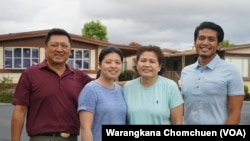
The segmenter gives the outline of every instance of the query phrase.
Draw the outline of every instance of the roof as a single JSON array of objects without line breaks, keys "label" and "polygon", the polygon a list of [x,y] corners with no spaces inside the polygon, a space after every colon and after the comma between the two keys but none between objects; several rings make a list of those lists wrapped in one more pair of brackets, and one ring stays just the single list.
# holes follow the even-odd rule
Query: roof
[{"label": "roof", "polygon": [[[138,46],[133,46],[117,44],[112,43],[105,41],[103,41],[86,37],[84,37],[79,35],[68,33],[70,34],[73,41],[75,41],[87,43],[99,46],[105,47],[110,46],[110,45],[115,46],[119,48],[123,51],[124,55],[127,56],[135,55],[138,48]],[[45,37],[49,29],[48,30],[30,31],[28,32],[12,33],[0,35],[0,41],[6,41],[11,40],[24,39],[38,37]]]}]

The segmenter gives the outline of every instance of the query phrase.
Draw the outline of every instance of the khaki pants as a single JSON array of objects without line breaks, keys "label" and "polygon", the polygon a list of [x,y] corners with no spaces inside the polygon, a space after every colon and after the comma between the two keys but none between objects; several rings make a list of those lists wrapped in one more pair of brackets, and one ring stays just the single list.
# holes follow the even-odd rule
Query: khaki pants
[{"label": "khaki pants", "polygon": [[32,136],[34,137],[30,137],[30,141],[77,141],[78,139],[78,137],[77,136],[73,136],[68,138],[59,137],[49,136]]}]

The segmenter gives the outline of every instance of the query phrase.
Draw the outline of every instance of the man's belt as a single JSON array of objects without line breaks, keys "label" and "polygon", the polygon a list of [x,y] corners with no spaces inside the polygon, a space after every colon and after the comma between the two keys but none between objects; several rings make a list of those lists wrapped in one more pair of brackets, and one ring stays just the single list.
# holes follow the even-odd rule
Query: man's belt
[{"label": "man's belt", "polygon": [[75,136],[77,136],[77,134],[73,134],[67,133],[61,132],[63,133],[45,133],[34,135],[37,136],[51,136],[58,137],[67,138]]}]

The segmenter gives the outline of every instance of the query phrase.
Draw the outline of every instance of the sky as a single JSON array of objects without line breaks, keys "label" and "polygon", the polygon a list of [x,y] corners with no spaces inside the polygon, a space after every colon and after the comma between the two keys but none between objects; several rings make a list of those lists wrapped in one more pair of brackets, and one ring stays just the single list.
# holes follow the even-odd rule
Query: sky
[{"label": "sky", "polygon": [[178,50],[186,50],[192,48],[194,39],[193,35],[195,27],[204,21],[210,21],[221,25],[224,30],[225,34],[224,40],[229,40],[230,43],[238,45],[250,43],[250,0],[1,0],[0,11],[0,34],[14,33],[41,30],[45,30],[53,28],[62,28],[73,34],[82,36],[82,30],[85,23],[98,20],[107,28],[107,38],[110,43],[117,44],[127,45],[133,41],[142,45],[154,45],[163,48]]}]

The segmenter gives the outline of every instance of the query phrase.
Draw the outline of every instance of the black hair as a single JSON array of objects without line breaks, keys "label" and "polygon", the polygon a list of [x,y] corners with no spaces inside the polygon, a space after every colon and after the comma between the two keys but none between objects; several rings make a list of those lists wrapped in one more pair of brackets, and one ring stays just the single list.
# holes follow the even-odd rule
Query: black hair
[{"label": "black hair", "polygon": [[224,32],[221,26],[212,22],[206,21],[202,22],[199,26],[196,27],[194,34],[194,40],[195,42],[198,36],[199,31],[203,29],[209,29],[213,30],[217,32],[217,39],[219,43],[223,41],[224,37]]},{"label": "black hair", "polygon": [[[161,70],[157,73],[160,75],[161,75],[166,71],[165,62],[165,58],[163,53],[160,47],[150,45],[148,46],[143,46],[139,47],[138,51],[137,49],[136,62],[138,62],[140,58],[142,53],[146,51],[153,52],[156,54],[158,63],[159,63],[160,66],[161,64]],[[136,72],[138,73],[138,70],[137,72],[136,67],[134,67]]]},{"label": "black hair", "polygon": [[[120,57],[121,61],[123,62],[124,55],[122,51],[118,48],[113,46],[107,46],[109,47],[105,47],[104,50],[103,48],[99,55],[99,63],[101,63],[106,55],[112,53],[117,53]],[[100,68],[97,72],[96,79],[100,77],[101,73]]]},{"label": "black hair", "polygon": [[54,28],[49,31],[48,32],[45,38],[45,45],[47,45],[49,41],[51,36],[54,35],[63,35],[67,36],[70,43],[70,45],[72,45],[72,41],[71,37],[69,33],[63,29],[58,28]]},{"label": "black hair", "polygon": [[101,74],[101,70],[99,68],[96,74],[96,79],[98,79],[99,78]]},{"label": "black hair", "polygon": [[112,46],[107,46],[109,47],[105,47],[104,50],[103,48],[99,55],[99,63],[101,63],[106,55],[110,53],[115,53],[119,54],[119,55],[121,59],[122,62],[123,60],[124,54],[123,53],[119,48]]}]

